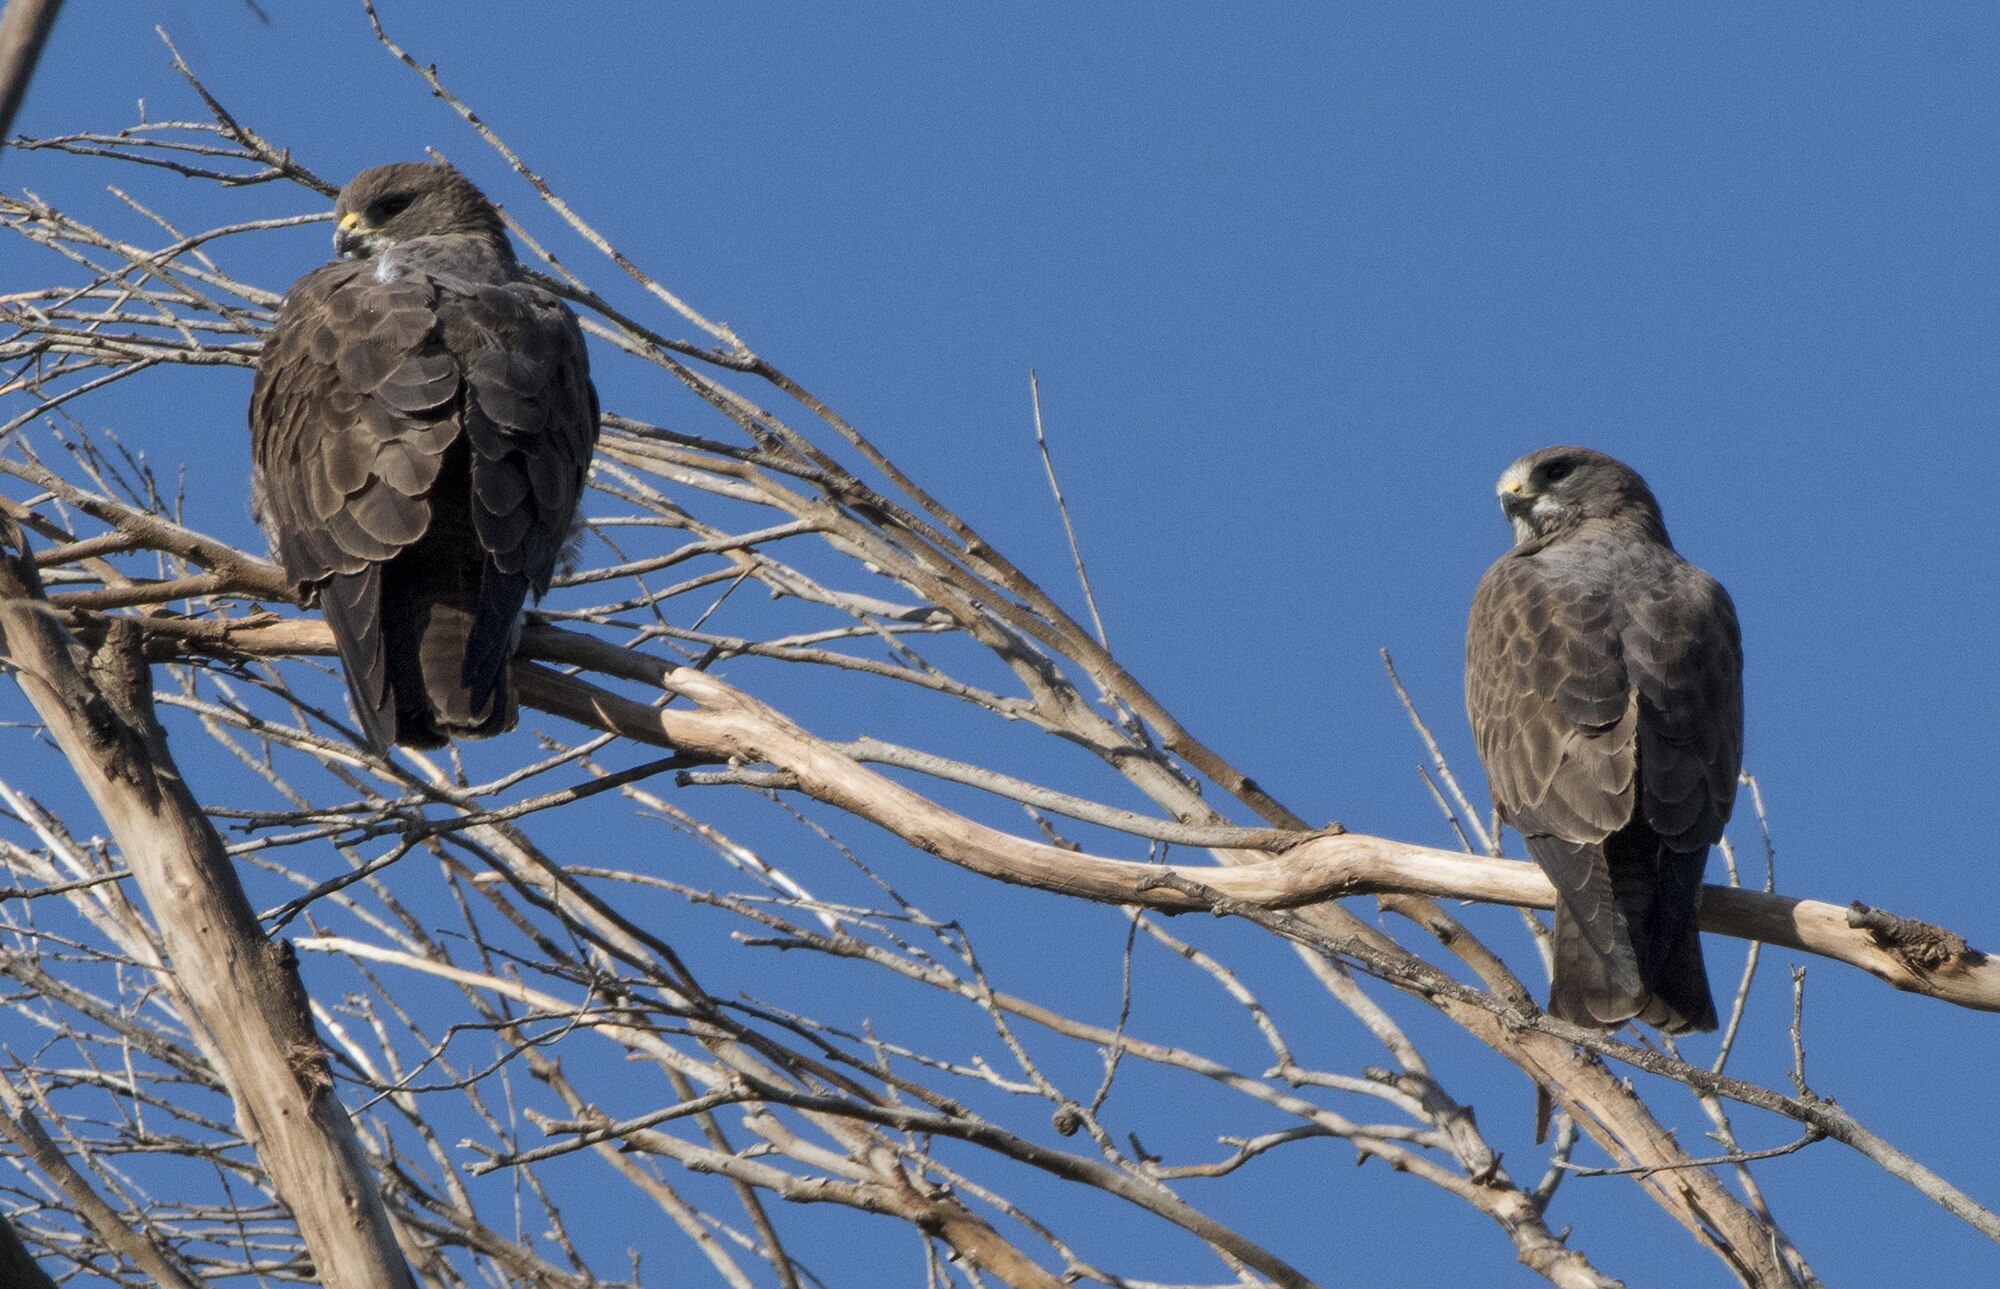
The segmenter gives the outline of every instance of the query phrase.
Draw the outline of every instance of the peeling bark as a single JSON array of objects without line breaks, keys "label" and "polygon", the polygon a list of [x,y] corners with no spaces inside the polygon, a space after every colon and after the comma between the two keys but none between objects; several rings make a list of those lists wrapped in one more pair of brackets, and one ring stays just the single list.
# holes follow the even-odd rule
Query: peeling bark
[{"label": "peeling bark", "polygon": [[300,1058],[319,1043],[295,976],[280,952],[265,938],[216,830],[180,776],[152,707],[151,683],[136,622],[114,621],[98,649],[86,650],[51,614],[21,531],[9,519],[0,522],[0,642],[24,692],[96,805],[143,893],[166,948],[176,989],[217,1054],[240,1124],[300,1226],[322,1283],[332,1289],[414,1289],[371,1170],[319,1062]]}]

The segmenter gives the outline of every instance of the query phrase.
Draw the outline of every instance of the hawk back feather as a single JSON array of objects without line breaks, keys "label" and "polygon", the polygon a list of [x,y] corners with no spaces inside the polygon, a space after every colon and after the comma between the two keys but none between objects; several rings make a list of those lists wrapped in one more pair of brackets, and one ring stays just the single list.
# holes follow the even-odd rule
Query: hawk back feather
[{"label": "hawk back feather", "polygon": [[513,727],[516,709],[507,674],[523,606],[547,591],[572,530],[598,428],[598,407],[580,326],[565,304],[522,277],[495,211],[469,183],[445,166],[399,165],[363,172],[342,193],[342,237],[386,195],[401,199],[386,224],[365,231],[373,259],[335,261],[303,277],[288,294],[260,358],[250,411],[258,516],[302,602],[319,597],[336,639],[356,710],[371,745],[434,747],[453,737],[488,737]]}]

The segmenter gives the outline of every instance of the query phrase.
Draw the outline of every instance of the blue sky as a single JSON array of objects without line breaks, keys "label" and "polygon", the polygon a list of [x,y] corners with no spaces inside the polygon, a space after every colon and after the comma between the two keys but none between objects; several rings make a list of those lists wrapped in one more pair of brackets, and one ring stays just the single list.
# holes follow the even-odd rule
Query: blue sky
[{"label": "blue sky", "polygon": [[[1991,806],[2000,765],[1994,482],[2000,478],[2000,12],[1989,6],[1184,5],[535,5],[387,2],[383,18],[585,215],[670,287],[820,394],[1047,585],[1067,588],[1068,559],[1033,444],[1027,372],[1039,371],[1044,416],[1115,652],[1185,722],[1302,814],[1415,841],[1451,844],[1412,770],[1421,755],[1381,673],[1386,647],[1464,776],[1478,778],[1458,692],[1464,612],[1477,577],[1509,540],[1491,486],[1511,458],[1547,443],[1582,442],[1626,459],[1654,485],[1678,545],[1734,593],[1747,636],[1748,766],[1762,780],[1785,892],[1884,905],[2000,946]],[[374,44],[357,5],[264,0],[268,24],[239,4],[70,0],[17,128],[33,135],[126,125],[140,96],[155,117],[195,115],[150,27],[158,21],[226,104],[330,178],[439,147],[536,228],[554,227],[468,130]],[[1877,1129],[1989,1204],[2000,1201],[1983,1075],[2000,1052],[1993,1020],[1903,996],[1834,964],[1814,963],[1808,1001],[1813,1079]],[[1991,1277],[1996,1250],[1826,1144],[1761,1170],[1779,1215],[1830,1284]],[[1453,1258],[1399,1261],[1353,1234],[1422,1218],[1477,1251],[1486,1283],[1532,1283],[1482,1223],[1340,1162],[1325,1185],[1340,1222],[1290,1249],[1333,1282],[1424,1284]],[[179,440],[195,467],[242,468],[244,378],[191,394],[206,419]],[[118,176],[9,153],[0,182],[59,198]],[[1752,1074],[1780,1080],[1790,997],[1779,955],[1750,1016],[1769,1036]],[[1675,1283],[1723,1284],[1722,1270],[1646,1212],[1630,1249],[1686,1264]],[[262,280],[278,286],[325,258],[320,228],[260,250]],[[606,381],[607,406],[639,409],[662,389],[630,374]],[[1578,1228],[1634,1206],[1574,1195]],[[180,217],[196,225],[209,189],[188,184]],[[0,244],[0,276],[27,270],[20,246]],[[230,493],[211,526],[245,524]],[[1605,1268],[1647,1280],[1637,1255]]]}]

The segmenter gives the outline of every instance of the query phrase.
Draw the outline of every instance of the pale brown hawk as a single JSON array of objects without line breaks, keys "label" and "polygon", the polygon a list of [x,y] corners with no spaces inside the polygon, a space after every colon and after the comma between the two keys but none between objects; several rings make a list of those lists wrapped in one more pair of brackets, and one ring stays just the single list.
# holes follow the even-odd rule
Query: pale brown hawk
[{"label": "pale brown hawk", "polygon": [[523,276],[496,209],[471,182],[447,166],[407,163],[368,169],[344,188],[335,207],[337,260],[306,275],[288,293],[261,353],[250,410],[255,508],[300,602],[321,604],[334,634],[360,723],[373,746],[438,747],[451,737],[486,737],[511,729],[516,712],[507,670],[524,604],[548,590],[572,528],[598,430],[598,406],[579,323],[564,303]]},{"label": "pale brown hawk", "polygon": [[1724,588],[1673,550],[1655,499],[1638,473],[1602,453],[1579,447],[1550,447],[1519,459],[1501,476],[1498,494],[1517,541],[1484,575],[1473,600],[1467,634],[1466,698],[1476,742],[1500,816],[1516,829],[1557,890],[1550,1012],[1578,1024],[1610,1028],[1635,1018],[1672,1033],[1714,1029],[1716,1018],[1697,935],[1700,889],[1708,849],[1719,840],[1735,799],[1742,747],[1741,641],[1736,613]]}]

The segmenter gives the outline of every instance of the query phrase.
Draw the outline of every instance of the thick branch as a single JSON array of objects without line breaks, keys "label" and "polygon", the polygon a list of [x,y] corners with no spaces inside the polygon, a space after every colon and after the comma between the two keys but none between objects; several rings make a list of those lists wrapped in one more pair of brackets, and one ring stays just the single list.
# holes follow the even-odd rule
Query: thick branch
[{"label": "thick branch", "polygon": [[[1207,908],[1202,899],[1160,882],[1168,872],[1249,906],[1284,910],[1353,895],[1408,894],[1546,909],[1554,905],[1553,887],[1531,863],[1437,849],[1370,835],[1342,832],[1284,832],[1285,846],[1266,844],[1267,857],[1228,867],[1174,867],[1108,858],[1021,838],[972,821],[870,769],[832,743],[818,739],[769,706],[707,674],[658,663],[621,668],[625,678],[651,680],[696,701],[700,710],[657,710],[521,659],[514,664],[515,680],[523,703],[593,728],[722,760],[772,764],[789,776],[784,784],[876,823],[929,853],[999,880],[1100,902],[1184,912]],[[1947,930],[1871,910],[1865,918],[1842,905],[1712,884],[1703,888],[1702,930],[1807,952],[1857,967],[1898,989],[1977,1010],[2000,1011],[2000,963]],[[317,620],[262,617],[245,620],[146,619],[142,626],[159,642],[226,656],[331,655],[331,633]],[[524,634],[524,654],[574,663],[568,644],[588,638],[544,626]],[[1228,837],[1238,856],[1277,830],[1245,830]],[[600,644],[598,652],[638,656]]]},{"label": "thick branch", "polygon": [[323,1284],[361,1289],[412,1289],[375,1181],[342,1106],[331,1094],[315,1034],[293,972],[263,935],[218,834],[180,775],[151,709],[150,677],[140,657],[139,630],[128,621],[117,624],[95,655],[89,655],[58,623],[42,596],[39,580],[18,529],[9,522],[0,534],[0,638],[17,680],[100,812],[144,894],[195,1022],[211,1034],[243,1128],[297,1220]]},{"label": "thick branch", "polygon": [[[679,668],[666,677],[666,686],[697,703],[698,710],[665,709],[658,718],[670,742],[682,750],[774,765],[792,777],[799,791],[878,824],[929,853],[999,880],[1102,902],[1187,911],[1210,907],[1208,899],[1162,881],[1169,874],[1242,904],[1271,909],[1298,907],[1356,894],[1407,893],[1543,908],[1554,907],[1554,888],[1533,864],[1439,850],[1357,833],[1304,834],[1299,843],[1264,860],[1230,867],[1177,868],[1106,858],[1014,836],[964,818],[860,764],[759,701],[704,673]],[[1914,938],[1893,939],[1848,924],[1848,909],[1831,904],[1734,888],[1704,887],[1702,929],[1806,951],[1856,966],[1901,989],[1980,1010],[2000,1010],[2000,966],[1975,949],[1921,958],[1899,949]],[[1934,949],[1939,936],[1921,941]]]},{"label": "thick branch", "polygon": [[4,13],[0,15],[0,140],[4,138],[24,97],[44,43],[53,26],[60,7],[60,0],[9,0]]}]

